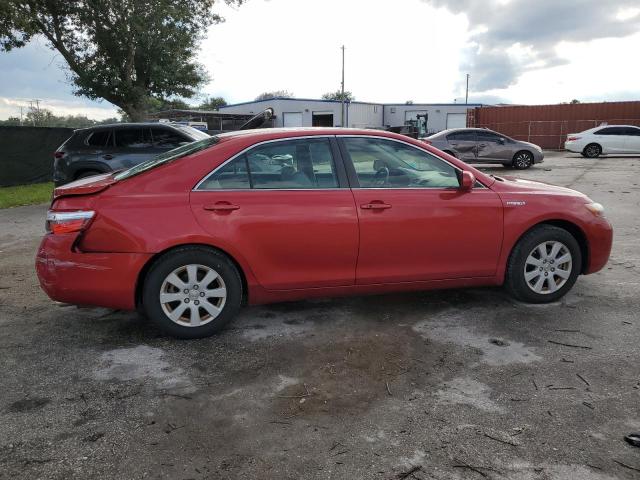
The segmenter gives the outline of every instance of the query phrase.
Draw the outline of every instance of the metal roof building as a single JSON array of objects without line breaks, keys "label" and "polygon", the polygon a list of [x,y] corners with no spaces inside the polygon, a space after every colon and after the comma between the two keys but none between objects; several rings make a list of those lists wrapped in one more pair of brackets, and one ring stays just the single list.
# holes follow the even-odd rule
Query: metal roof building
[{"label": "metal roof building", "polygon": [[415,120],[417,115],[428,114],[427,130],[430,134],[449,128],[466,127],[467,111],[482,104],[447,104],[443,103],[399,104],[388,104],[354,101],[345,103],[344,112],[342,108],[342,102],[333,100],[276,97],[271,99],[246,102],[220,107],[220,113],[254,115],[269,107],[274,109],[273,127],[309,127],[313,126],[326,127],[343,126],[357,128],[367,128],[380,129],[405,125],[408,121]]}]

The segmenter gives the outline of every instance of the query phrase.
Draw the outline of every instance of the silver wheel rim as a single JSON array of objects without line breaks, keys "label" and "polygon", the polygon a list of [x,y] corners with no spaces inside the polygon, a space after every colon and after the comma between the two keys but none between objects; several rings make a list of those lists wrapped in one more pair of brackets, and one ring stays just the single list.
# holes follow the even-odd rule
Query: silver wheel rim
[{"label": "silver wheel rim", "polygon": [[164,312],[170,320],[181,326],[192,327],[197,327],[205,325],[216,319],[223,310],[227,296],[226,286],[223,279],[212,267],[196,264],[191,264],[177,268],[166,277],[162,284],[159,294],[160,303]]},{"label": "silver wheel rim", "polygon": [[520,168],[526,168],[530,163],[530,159],[529,155],[525,153],[520,153],[516,158],[516,165]]},{"label": "silver wheel rim", "polygon": [[556,241],[545,241],[536,246],[530,253],[525,261],[524,272],[525,281],[530,289],[536,293],[544,295],[554,293],[563,287],[570,277],[572,269],[572,256],[570,251],[567,246],[560,242]]},{"label": "silver wheel rim", "polygon": [[595,156],[598,152],[598,148],[595,146],[589,146],[587,149],[587,155],[591,157]]}]

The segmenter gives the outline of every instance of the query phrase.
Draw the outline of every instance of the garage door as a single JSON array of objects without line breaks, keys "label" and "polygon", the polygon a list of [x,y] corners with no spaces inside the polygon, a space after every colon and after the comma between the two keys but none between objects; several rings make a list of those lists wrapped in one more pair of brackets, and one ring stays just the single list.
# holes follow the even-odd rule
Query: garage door
[{"label": "garage door", "polygon": [[467,113],[448,113],[447,116],[446,129],[457,128],[466,128],[466,121]]},{"label": "garage door", "polygon": [[283,115],[283,125],[286,129],[286,127],[303,127],[302,118],[302,112],[284,112]]}]

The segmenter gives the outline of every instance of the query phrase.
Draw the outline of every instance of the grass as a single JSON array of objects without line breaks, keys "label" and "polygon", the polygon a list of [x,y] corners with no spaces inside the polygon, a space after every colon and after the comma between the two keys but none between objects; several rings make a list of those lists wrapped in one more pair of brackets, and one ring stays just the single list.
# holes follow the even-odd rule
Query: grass
[{"label": "grass", "polygon": [[17,206],[45,203],[50,201],[53,188],[53,182],[42,183],[29,185],[6,187],[0,187],[0,209]]}]

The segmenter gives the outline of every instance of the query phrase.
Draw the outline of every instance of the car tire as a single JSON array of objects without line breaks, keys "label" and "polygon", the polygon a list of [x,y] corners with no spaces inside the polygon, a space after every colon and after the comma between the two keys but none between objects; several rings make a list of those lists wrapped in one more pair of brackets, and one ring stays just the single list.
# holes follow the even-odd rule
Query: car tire
[{"label": "car tire", "polygon": [[97,171],[93,170],[88,170],[90,171],[83,171],[77,174],[74,178],[74,180],[77,180],[101,174],[102,172]]},{"label": "car tire", "polygon": [[556,301],[565,295],[573,286],[582,268],[582,256],[580,246],[572,234],[561,228],[550,225],[540,225],[527,232],[518,242],[512,251],[508,261],[504,286],[513,297],[521,301],[529,303],[548,303]]},{"label": "car tire", "polygon": [[585,147],[582,152],[582,155],[587,158],[595,158],[599,157],[602,153],[602,149],[601,146],[595,143],[591,143],[586,146]]},{"label": "car tire", "polygon": [[527,151],[518,151],[514,156],[512,160],[512,167],[516,169],[522,170],[530,168],[533,165],[534,161],[533,155]]},{"label": "car tire", "polygon": [[147,317],[162,331],[176,338],[191,339],[208,337],[224,328],[238,313],[242,305],[243,289],[240,273],[234,263],[224,253],[205,247],[192,246],[179,248],[161,256],[149,269],[143,284],[142,304]]}]

